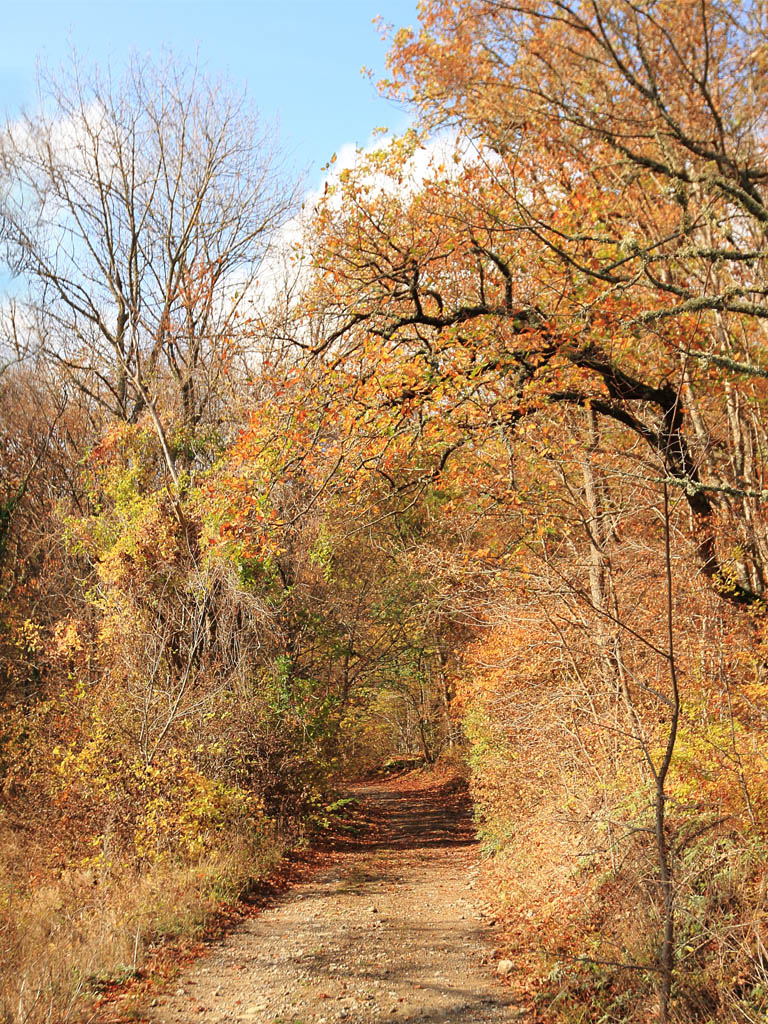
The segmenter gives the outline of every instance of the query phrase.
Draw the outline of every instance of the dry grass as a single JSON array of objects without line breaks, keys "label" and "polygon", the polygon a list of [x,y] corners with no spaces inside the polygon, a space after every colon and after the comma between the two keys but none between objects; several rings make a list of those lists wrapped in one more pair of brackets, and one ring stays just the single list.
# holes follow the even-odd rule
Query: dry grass
[{"label": "dry grass", "polygon": [[74,1020],[84,1004],[106,981],[132,975],[144,963],[148,946],[163,936],[194,936],[220,901],[235,897],[272,869],[282,852],[276,842],[264,838],[256,848],[248,836],[223,834],[215,851],[191,864],[162,862],[141,868],[133,863],[101,872],[91,867],[73,867],[39,878],[31,868],[36,862],[34,846],[7,829],[0,836],[0,1020],[5,1024],[38,1024]]}]

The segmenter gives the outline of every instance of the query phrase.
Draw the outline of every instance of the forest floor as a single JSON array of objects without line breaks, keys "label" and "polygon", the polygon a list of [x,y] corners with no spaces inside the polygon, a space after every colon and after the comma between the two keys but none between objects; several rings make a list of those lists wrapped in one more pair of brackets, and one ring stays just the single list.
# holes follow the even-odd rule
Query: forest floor
[{"label": "forest floor", "polygon": [[523,1015],[510,988],[497,977],[491,924],[482,917],[475,888],[478,871],[478,847],[472,827],[471,808],[461,781],[435,773],[412,773],[404,777],[358,785],[353,789],[363,811],[356,835],[334,839],[326,861],[215,943],[177,975],[169,989],[136,1015],[155,1024],[313,1024],[403,1022],[430,1024],[489,1024],[514,1020]]}]

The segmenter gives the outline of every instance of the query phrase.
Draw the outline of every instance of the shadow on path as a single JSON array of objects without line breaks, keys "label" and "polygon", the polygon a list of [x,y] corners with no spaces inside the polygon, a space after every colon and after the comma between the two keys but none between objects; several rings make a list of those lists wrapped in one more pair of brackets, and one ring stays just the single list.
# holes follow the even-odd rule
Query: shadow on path
[{"label": "shadow on path", "polygon": [[356,784],[350,791],[360,801],[362,822],[357,835],[348,837],[338,836],[332,841],[333,848],[340,851],[390,849],[448,848],[470,846],[477,843],[473,822],[472,807],[466,783],[461,779],[453,778],[442,784],[427,788],[417,788],[403,784],[410,779]]}]

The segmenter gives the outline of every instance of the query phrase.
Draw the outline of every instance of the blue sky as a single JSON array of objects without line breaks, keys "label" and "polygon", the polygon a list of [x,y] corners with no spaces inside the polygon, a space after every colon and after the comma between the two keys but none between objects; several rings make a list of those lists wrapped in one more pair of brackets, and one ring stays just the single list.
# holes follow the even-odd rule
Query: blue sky
[{"label": "blue sky", "polygon": [[158,53],[166,46],[179,55],[195,56],[214,75],[225,72],[235,84],[247,83],[249,93],[266,117],[279,117],[282,140],[298,165],[309,170],[308,184],[319,180],[321,166],[346,142],[366,144],[374,127],[384,125],[397,132],[408,122],[406,113],[377,95],[373,85],[360,73],[363,66],[382,71],[386,49],[372,21],[377,14],[396,26],[416,24],[416,0],[156,0],[48,0],[4,0],[0,36],[0,109],[10,117],[31,100],[37,59],[55,69],[75,47],[81,58],[118,65],[133,48],[141,53]]}]

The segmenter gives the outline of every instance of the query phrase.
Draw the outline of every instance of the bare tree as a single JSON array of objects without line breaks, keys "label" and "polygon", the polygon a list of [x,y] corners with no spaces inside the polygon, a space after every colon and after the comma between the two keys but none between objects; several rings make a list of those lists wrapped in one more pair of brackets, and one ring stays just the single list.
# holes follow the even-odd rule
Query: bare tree
[{"label": "bare tree", "polygon": [[294,209],[298,187],[288,183],[273,127],[263,123],[244,94],[238,95],[202,74],[197,65],[133,57],[119,79],[109,69],[84,72],[75,59],[62,78],[39,78],[39,111],[6,126],[1,149],[5,184],[0,200],[0,224],[7,263],[24,284],[16,300],[16,321],[24,323],[48,358],[57,361],[81,390],[116,417],[133,422],[146,410],[161,431],[161,420],[170,416],[190,428],[215,415],[211,398],[233,352],[243,296],[250,294],[274,231]]}]

